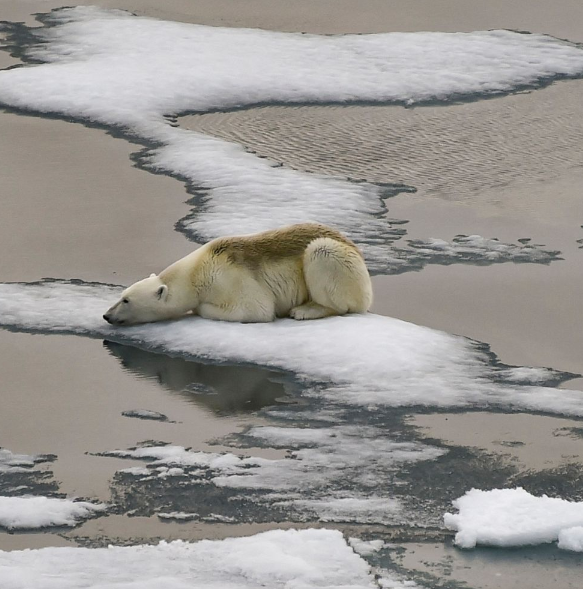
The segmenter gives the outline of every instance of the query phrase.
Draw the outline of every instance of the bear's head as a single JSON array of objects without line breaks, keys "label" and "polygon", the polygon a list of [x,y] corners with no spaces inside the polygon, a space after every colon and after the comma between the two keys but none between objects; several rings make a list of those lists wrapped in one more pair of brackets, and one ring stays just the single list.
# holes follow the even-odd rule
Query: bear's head
[{"label": "bear's head", "polygon": [[107,322],[113,325],[129,325],[159,321],[172,318],[174,314],[167,303],[168,295],[168,287],[157,275],[153,274],[151,276],[135,283],[124,291],[119,301],[106,311],[103,317]]}]

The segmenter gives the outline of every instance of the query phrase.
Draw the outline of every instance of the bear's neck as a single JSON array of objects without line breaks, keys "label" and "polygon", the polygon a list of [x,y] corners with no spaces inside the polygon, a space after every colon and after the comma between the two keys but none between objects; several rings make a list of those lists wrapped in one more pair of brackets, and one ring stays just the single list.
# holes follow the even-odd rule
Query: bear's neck
[{"label": "bear's neck", "polygon": [[201,256],[203,247],[176,262],[161,272],[159,276],[162,282],[168,286],[168,296],[167,303],[169,318],[179,317],[197,308],[199,304],[199,290],[194,286],[201,283],[193,276],[201,270],[198,260]]}]

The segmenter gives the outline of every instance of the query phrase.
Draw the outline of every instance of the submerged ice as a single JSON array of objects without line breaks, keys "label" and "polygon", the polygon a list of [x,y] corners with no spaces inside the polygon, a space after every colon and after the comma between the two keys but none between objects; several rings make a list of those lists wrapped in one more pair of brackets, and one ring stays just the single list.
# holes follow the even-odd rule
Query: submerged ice
[{"label": "submerged ice", "polygon": [[[170,476],[185,476],[189,485],[213,485],[218,488],[242,492],[256,503],[270,506],[293,520],[310,520],[315,517],[321,521],[330,521],[393,524],[407,522],[407,515],[399,500],[391,495],[390,484],[395,478],[395,474],[402,465],[422,461],[433,460],[445,454],[445,450],[428,446],[417,442],[397,442],[379,428],[358,427],[340,423],[334,427],[255,427],[246,432],[249,443],[259,439],[263,445],[279,448],[292,448],[284,458],[275,459],[195,451],[172,445],[160,446],[148,445],[127,450],[113,450],[102,455],[149,461],[148,468],[128,469],[121,472],[141,479],[140,483]],[[205,516],[199,515],[197,519],[206,520]]]},{"label": "submerged ice", "polygon": [[[0,72],[0,103],[30,111],[57,113],[120,128],[150,146],[141,155],[141,165],[186,179],[197,192],[196,211],[179,223],[183,230],[196,239],[205,240],[222,235],[260,231],[295,222],[311,220],[332,225],[344,231],[363,247],[367,259],[374,272],[394,272],[407,267],[406,259],[414,259],[413,268],[422,266],[426,257],[413,247],[396,252],[390,245],[404,233],[403,228],[387,219],[383,198],[408,187],[371,185],[286,169],[244,151],[240,146],[175,127],[170,117],[182,112],[232,108],[267,102],[281,103],[375,101],[412,104],[430,101],[447,101],[466,96],[484,96],[534,87],[559,77],[583,75],[583,52],[578,46],[543,35],[498,31],[467,33],[396,33],[372,35],[324,36],[202,26],[136,17],[122,11],[79,7],[52,12],[47,27],[32,31],[37,43],[27,48],[28,57],[42,64]],[[497,253],[493,247],[466,243],[480,261],[491,263],[513,258],[514,253],[529,261],[549,261],[548,252],[526,251]],[[447,261],[463,260],[463,251],[451,242]],[[445,261],[443,247],[438,254]]]}]

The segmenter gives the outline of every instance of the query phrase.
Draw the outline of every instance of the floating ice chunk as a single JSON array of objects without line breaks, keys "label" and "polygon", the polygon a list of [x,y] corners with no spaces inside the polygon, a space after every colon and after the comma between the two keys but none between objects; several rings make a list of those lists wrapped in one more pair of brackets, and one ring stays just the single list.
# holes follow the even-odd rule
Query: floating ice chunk
[{"label": "floating ice chunk", "polygon": [[260,586],[275,589],[371,589],[377,587],[368,564],[349,547],[339,531],[322,529],[302,530],[275,530],[243,538],[230,538],[218,541],[205,540],[195,543],[179,541],[149,545],[92,549],[67,547],[7,552],[0,552],[0,573],[5,589],[57,589],[82,587],[86,589],[113,589],[123,587],[182,589],[193,587],[200,589],[255,589]]},{"label": "floating ice chunk", "polygon": [[507,547],[512,546],[533,545],[552,542],[561,538],[560,546],[572,550],[578,546],[583,528],[574,531],[570,529],[583,525],[583,502],[574,502],[546,496],[536,497],[521,488],[513,489],[496,489],[488,491],[473,489],[460,498],[454,501],[453,505],[459,510],[458,514],[447,513],[444,517],[445,527],[457,531],[454,543],[463,548],[474,548],[477,544]]},{"label": "floating ice chunk", "polygon": [[[181,446],[169,445],[164,446],[149,446],[141,447],[130,450],[115,450],[102,453],[103,456],[112,456],[125,458],[142,459],[153,459],[152,465],[180,465],[186,467],[203,467],[224,472],[235,469],[242,464],[242,459],[232,454],[226,454],[210,453],[199,451],[191,451]],[[178,476],[182,475],[184,471],[179,468],[175,468],[173,474],[167,474],[167,476]],[[169,469],[164,469],[163,472],[167,473]]]},{"label": "floating ice chunk", "polygon": [[127,417],[148,420],[160,421],[165,422],[170,422],[167,416],[161,413],[151,410],[128,410],[122,412],[122,415]]},{"label": "floating ice chunk", "polygon": [[527,384],[538,384],[552,381],[556,374],[553,370],[547,368],[529,367],[514,367],[501,370],[498,374],[504,379],[513,382]]},{"label": "floating ice chunk", "polygon": [[[122,328],[109,327],[102,319],[103,310],[119,297],[121,287],[65,281],[46,281],[32,284],[0,284],[0,326],[23,330],[66,333],[100,337],[160,352],[223,361],[252,363],[292,371],[305,383],[305,394],[321,396],[336,402],[357,405],[460,407],[498,407],[583,416],[583,394],[579,391],[522,385],[505,381],[503,369],[493,366],[484,348],[467,339],[391,318],[371,314],[336,317],[310,322],[281,320],[268,324],[241,324],[210,321],[195,317],[169,322]],[[560,374],[552,372],[552,383],[560,379]]]},{"label": "floating ice chunk", "polygon": [[576,526],[571,528],[566,528],[560,531],[558,535],[558,547],[566,550],[578,552],[583,552],[583,526]]},{"label": "floating ice chunk", "polygon": [[348,539],[349,546],[350,545],[356,553],[362,556],[369,556],[383,549],[386,545],[383,540],[375,540],[365,541],[355,537],[352,537]]},{"label": "floating ice chunk", "polygon": [[408,240],[408,246],[402,247],[393,247],[394,253],[410,265],[417,264],[436,263],[445,265],[457,262],[470,262],[476,264],[488,264],[506,262],[522,262],[547,264],[554,260],[561,259],[559,251],[542,249],[542,246],[521,243],[520,245],[504,243],[495,238],[487,238],[477,235],[466,236],[458,235],[451,241],[433,238],[427,239]]},{"label": "floating ice chunk", "polygon": [[0,526],[9,529],[31,529],[55,526],[75,526],[81,521],[103,512],[108,508],[105,504],[97,504],[66,499],[37,496],[26,496],[24,497],[0,497]]},{"label": "floating ice chunk", "polygon": [[54,457],[46,455],[37,455],[15,454],[9,450],[4,448],[0,448],[0,473],[5,472],[28,472],[37,464],[51,460]]}]

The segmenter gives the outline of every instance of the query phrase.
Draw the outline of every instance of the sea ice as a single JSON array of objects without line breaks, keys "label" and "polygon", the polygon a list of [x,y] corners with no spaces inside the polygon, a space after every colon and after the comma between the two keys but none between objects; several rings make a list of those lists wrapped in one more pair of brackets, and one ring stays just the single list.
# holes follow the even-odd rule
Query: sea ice
[{"label": "sea ice", "polygon": [[74,526],[82,521],[106,510],[107,505],[64,499],[39,496],[11,497],[0,496],[0,526],[10,530],[17,529],[32,529],[56,526]]},{"label": "sea ice", "polygon": [[[281,320],[267,324],[242,324],[210,321],[195,317],[175,321],[120,328],[111,327],[103,321],[102,314],[119,296],[122,287],[67,281],[45,281],[31,284],[0,284],[0,326],[27,331],[74,334],[99,337],[165,353],[213,360],[255,364],[292,371],[304,383],[304,394],[351,405],[372,406],[492,407],[583,416],[583,394],[579,391],[517,383],[516,374],[505,374],[506,367],[493,365],[484,347],[468,339],[391,318],[371,314],[337,317],[311,322]],[[562,374],[548,371],[548,381],[555,383]],[[543,372],[536,372],[541,385]]]},{"label": "sea ice", "polygon": [[[232,108],[268,102],[280,103],[374,101],[411,104],[429,101],[449,101],[466,96],[479,97],[535,87],[560,77],[576,77],[583,74],[583,51],[576,45],[543,35],[500,31],[465,33],[395,33],[371,35],[324,36],[202,26],[137,17],[123,11],[86,7],[55,10],[45,21],[50,25],[19,37],[34,40],[26,55],[43,64],[0,71],[0,103],[21,109],[50,113],[116,126],[150,146],[140,156],[141,165],[186,179],[198,196],[196,210],[179,223],[183,230],[199,241],[223,235],[250,233],[300,221],[317,221],[338,227],[360,244],[373,272],[393,272],[406,267],[403,252],[422,264],[419,252],[393,251],[390,245],[404,233],[390,222],[382,199],[408,187],[374,185],[291,170],[246,152],[241,146],[176,127],[170,117],[182,112]],[[494,251],[491,245],[467,243],[463,246],[482,262],[499,262],[517,255],[529,261],[547,261],[548,252],[511,246],[511,251]],[[450,243],[447,261],[463,260],[462,245]]]},{"label": "sea ice", "polygon": [[190,543],[179,541],[149,545],[92,549],[67,547],[7,552],[0,551],[0,577],[3,589],[108,589],[136,587],[143,589],[183,589],[195,587],[199,589],[255,589],[260,586],[275,589],[374,589],[377,585],[367,563],[349,547],[339,531],[322,529],[275,530],[248,537]]},{"label": "sea ice", "polygon": [[140,419],[174,423],[169,421],[168,417],[162,413],[150,410],[137,409],[139,410],[127,410],[122,412],[122,416]]},{"label": "sea ice", "polygon": [[583,503],[545,496],[537,497],[520,488],[513,489],[496,489],[488,491],[473,489],[452,503],[460,512],[456,514],[447,513],[444,517],[445,527],[456,530],[455,543],[462,548],[474,548],[477,544],[507,547],[529,545],[559,541],[559,547],[576,551],[583,551]]},{"label": "sea ice", "polygon": [[[389,479],[402,464],[435,459],[444,454],[444,450],[412,442],[395,442],[375,428],[358,428],[340,425],[330,430],[309,429],[313,437],[308,446],[291,451],[288,457],[279,459],[237,456],[231,453],[218,454],[193,451],[179,446],[145,446],[133,449],[104,452],[103,456],[113,456],[155,461],[150,463],[151,468],[129,473],[149,478],[164,476],[165,472],[157,473],[162,465],[169,466],[181,465],[188,470],[181,473],[204,484],[210,481],[214,486],[249,491],[260,491],[256,501],[263,501],[276,506],[290,508],[297,514],[317,515],[321,521],[351,521],[375,523],[393,523],[403,517],[398,499],[373,495],[377,490],[384,491]],[[300,438],[307,438],[304,434],[309,428],[253,428],[247,435],[253,436],[261,429],[300,432]],[[268,436],[260,436],[272,446],[286,446],[286,436]],[[340,490],[348,485],[353,489],[350,494]],[[361,496],[359,488],[367,494]]]},{"label": "sea ice", "polygon": [[349,537],[348,542],[353,549],[356,553],[362,556],[369,556],[383,549],[386,545],[383,540],[377,540],[365,541],[355,537]]},{"label": "sea ice", "polygon": [[15,454],[9,450],[4,448],[0,448],[0,473],[5,472],[29,472],[36,464],[44,462],[51,459],[52,457],[44,455],[35,455]]}]

